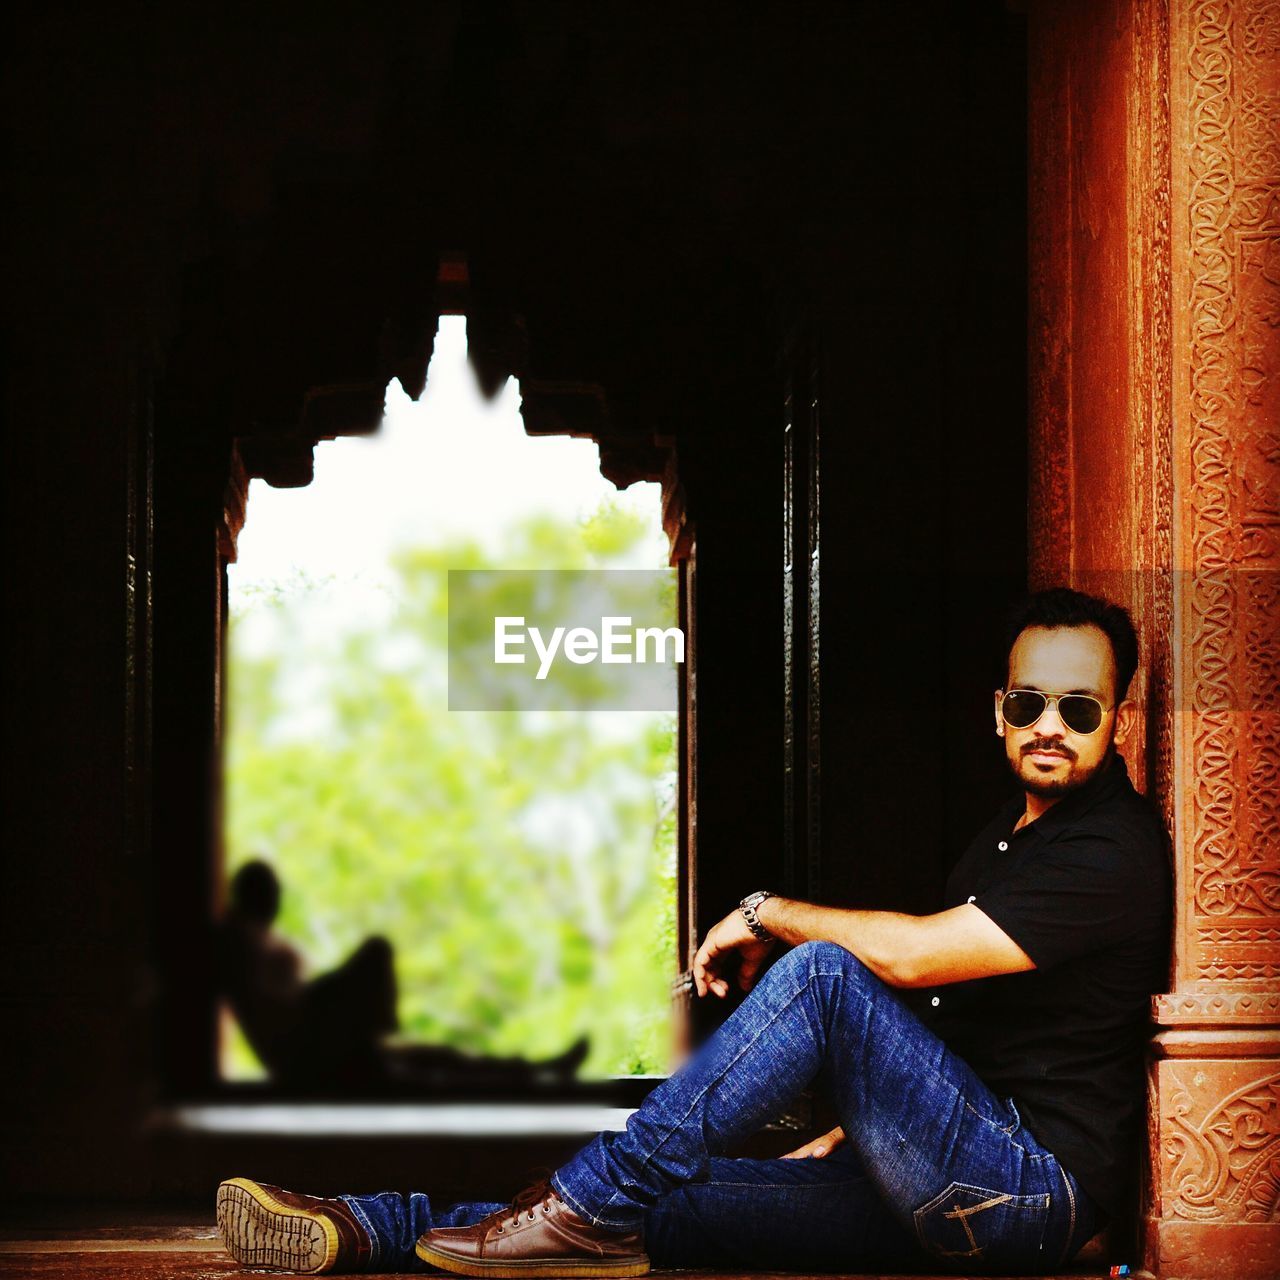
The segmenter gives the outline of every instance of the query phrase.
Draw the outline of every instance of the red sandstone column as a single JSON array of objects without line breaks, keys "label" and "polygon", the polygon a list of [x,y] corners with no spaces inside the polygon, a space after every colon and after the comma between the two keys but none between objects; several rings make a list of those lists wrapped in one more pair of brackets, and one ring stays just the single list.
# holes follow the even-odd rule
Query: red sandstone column
[{"label": "red sandstone column", "polygon": [[1145,1265],[1163,1277],[1280,1276],[1280,696],[1280,602],[1280,78],[1280,7],[1272,0],[1042,0],[1031,7],[1031,479],[1029,503],[1033,582],[1068,581],[1125,598],[1144,633],[1144,737],[1125,753],[1164,813],[1174,839],[1177,910],[1170,992],[1154,1001],[1158,1028],[1150,1076],[1151,1160],[1144,1207]]},{"label": "red sandstone column", "polygon": [[1263,0],[1179,4],[1171,14],[1170,94],[1175,546],[1174,811],[1180,896],[1173,992],[1156,1002],[1161,1056],[1153,1068],[1154,1157],[1157,1164],[1147,1258],[1172,1275],[1280,1275],[1280,1031],[1280,718],[1277,685],[1280,620],[1275,589],[1280,562],[1280,46],[1280,7]]}]

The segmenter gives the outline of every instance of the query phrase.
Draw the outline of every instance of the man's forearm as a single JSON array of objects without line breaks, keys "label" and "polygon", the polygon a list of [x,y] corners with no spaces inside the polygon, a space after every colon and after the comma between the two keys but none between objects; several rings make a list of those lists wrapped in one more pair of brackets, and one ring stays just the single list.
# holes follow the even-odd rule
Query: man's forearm
[{"label": "man's forearm", "polygon": [[774,896],[763,901],[757,908],[758,919],[769,932],[788,944],[795,945],[812,940],[823,940],[837,943],[856,956],[887,984],[903,987],[917,985],[921,917],[895,912],[835,908]]}]

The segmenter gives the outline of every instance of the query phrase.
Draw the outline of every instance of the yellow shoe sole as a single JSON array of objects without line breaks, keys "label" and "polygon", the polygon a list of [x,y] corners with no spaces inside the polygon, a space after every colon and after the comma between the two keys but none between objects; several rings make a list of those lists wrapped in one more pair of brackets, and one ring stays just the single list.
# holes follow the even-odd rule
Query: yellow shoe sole
[{"label": "yellow shoe sole", "polygon": [[338,1228],[324,1215],[288,1206],[277,1200],[259,1184],[244,1178],[234,1178],[220,1183],[217,1194],[217,1225],[227,1252],[238,1262],[251,1266],[264,1266],[311,1274],[331,1270],[337,1257],[339,1244]]},{"label": "yellow shoe sole", "polygon": [[650,1273],[650,1263],[647,1257],[639,1261],[609,1261],[602,1259],[545,1259],[513,1260],[497,1263],[459,1259],[448,1253],[436,1250],[419,1240],[415,1246],[415,1253],[423,1261],[455,1274],[477,1277],[511,1278],[524,1277],[573,1277],[588,1278],[639,1277]]}]

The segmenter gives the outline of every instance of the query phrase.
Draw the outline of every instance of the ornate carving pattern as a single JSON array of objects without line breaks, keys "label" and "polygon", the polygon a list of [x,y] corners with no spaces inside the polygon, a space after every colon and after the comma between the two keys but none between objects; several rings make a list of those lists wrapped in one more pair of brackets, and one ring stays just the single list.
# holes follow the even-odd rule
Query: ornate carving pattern
[{"label": "ornate carving pattern", "polygon": [[[1240,549],[1246,661],[1247,761],[1243,815],[1250,831],[1245,870],[1274,910],[1280,907],[1280,590],[1280,371],[1277,367],[1277,339],[1280,335],[1280,2],[1270,1],[1245,5],[1240,24],[1237,181],[1239,357],[1244,421],[1239,478],[1241,508]],[[1273,944],[1269,958],[1278,958]]]},{"label": "ornate carving pattern", "polygon": [[1153,1016],[1163,1026],[1238,1023],[1251,1026],[1271,1024],[1280,1018],[1280,991],[1208,992],[1183,992],[1158,996],[1153,999]]},{"label": "ornate carving pattern", "polygon": [[1149,173],[1153,234],[1145,271],[1150,312],[1151,401],[1149,415],[1153,434],[1150,550],[1145,563],[1153,567],[1150,625],[1150,737],[1153,741],[1151,781],[1153,796],[1171,833],[1175,828],[1174,696],[1175,680],[1172,646],[1174,631],[1173,578],[1167,570],[1174,562],[1174,496],[1172,418],[1168,411],[1172,379],[1171,272],[1170,98],[1168,50],[1170,36],[1167,7],[1162,5],[1136,7],[1135,13],[1143,24],[1146,112],[1151,121],[1147,142],[1151,158]]},{"label": "ornate carving pattern", "polygon": [[1166,1208],[1179,1217],[1196,1221],[1268,1222],[1275,1218],[1280,1191],[1280,1073],[1252,1081],[1212,1106],[1197,1124],[1192,1117],[1197,1107],[1191,1092],[1177,1075],[1170,1076],[1176,1085],[1165,1120],[1162,1149],[1165,1168]]},{"label": "ornate carving pattern", "polygon": [[1229,928],[1201,928],[1196,931],[1201,977],[1217,981],[1249,981],[1269,979],[1280,975],[1280,927],[1242,925]]},{"label": "ornate carving pattern", "polygon": [[1266,961],[1244,962],[1236,964],[1212,962],[1207,962],[1201,967],[1205,977],[1212,980],[1260,980],[1280,976],[1280,965]]},{"label": "ornate carving pattern", "polygon": [[1198,931],[1202,944],[1260,943],[1280,941],[1280,927],[1257,926],[1253,927],[1241,927],[1229,928],[1204,928]]},{"label": "ornate carving pattern", "polygon": [[[1191,11],[1188,47],[1190,408],[1190,706],[1194,720],[1191,749],[1192,855],[1195,912],[1203,917],[1273,916],[1280,908],[1280,727],[1273,714],[1277,679],[1277,579],[1274,570],[1280,519],[1274,496],[1280,477],[1280,445],[1268,424],[1275,421],[1274,333],[1280,310],[1280,273],[1271,266],[1280,238],[1277,190],[1280,156],[1275,127],[1280,108],[1274,56],[1280,49],[1280,7],[1273,0],[1234,7],[1225,0],[1201,0]],[[1201,957],[1201,977],[1234,978],[1245,973]]]},{"label": "ornate carving pattern", "polygon": [[1190,54],[1191,147],[1189,209],[1192,273],[1190,297],[1191,456],[1193,495],[1191,566],[1193,757],[1195,905],[1202,914],[1231,914],[1248,905],[1239,899],[1234,876],[1236,792],[1234,762],[1238,748],[1232,706],[1232,676],[1235,663],[1234,541],[1232,537],[1232,354],[1228,348],[1233,291],[1234,262],[1226,244],[1233,183],[1231,144],[1231,8],[1218,0],[1207,0],[1195,6]]}]

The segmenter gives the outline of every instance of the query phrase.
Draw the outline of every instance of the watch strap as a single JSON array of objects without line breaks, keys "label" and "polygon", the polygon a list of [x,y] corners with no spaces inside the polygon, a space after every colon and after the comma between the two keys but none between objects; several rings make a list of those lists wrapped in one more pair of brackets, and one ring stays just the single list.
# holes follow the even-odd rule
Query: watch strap
[{"label": "watch strap", "polygon": [[766,899],[775,895],[770,891],[756,891],[743,898],[739,904],[739,910],[752,934],[759,940],[771,940],[775,936],[760,922],[755,909]]}]

